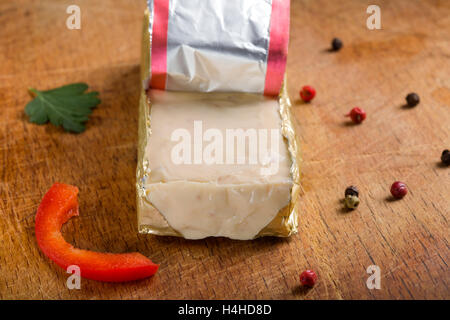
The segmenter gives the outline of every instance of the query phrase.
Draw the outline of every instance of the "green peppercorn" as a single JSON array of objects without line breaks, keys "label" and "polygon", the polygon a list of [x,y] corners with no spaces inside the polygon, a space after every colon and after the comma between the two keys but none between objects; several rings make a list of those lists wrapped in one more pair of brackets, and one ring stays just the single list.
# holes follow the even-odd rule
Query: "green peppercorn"
[{"label": "green peppercorn", "polygon": [[345,206],[349,209],[355,209],[360,203],[360,201],[358,197],[354,195],[347,195],[345,198]]},{"label": "green peppercorn", "polygon": [[441,160],[443,164],[449,166],[450,164],[450,151],[447,149],[446,149],[442,152],[441,159]]},{"label": "green peppercorn", "polygon": [[356,186],[350,186],[346,188],[345,192],[345,196],[350,195],[351,195],[358,197],[359,196],[359,192]]}]

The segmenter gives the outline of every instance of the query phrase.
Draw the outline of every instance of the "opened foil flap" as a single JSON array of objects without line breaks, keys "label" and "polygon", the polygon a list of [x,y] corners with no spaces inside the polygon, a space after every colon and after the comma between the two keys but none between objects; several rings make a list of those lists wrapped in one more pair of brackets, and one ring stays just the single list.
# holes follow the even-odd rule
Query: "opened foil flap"
[{"label": "opened foil flap", "polygon": [[[178,236],[196,240],[208,236],[224,236],[236,239],[251,239],[262,236],[289,236],[297,232],[300,173],[299,169],[300,153],[291,106],[286,90],[285,73],[289,28],[289,0],[154,0],[149,2],[145,15],[142,44],[141,79],[143,84],[140,101],[137,179],[137,204],[139,233]],[[252,104],[259,103],[269,109],[256,115],[264,120],[255,123],[264,126],[266,114],[272,117],[270,105],[277,114],[277,127],[288,163],[286,174],[279,179],[262,177],[254,187],[245,181],[245,177],[223,175],[216,181],[203,180],[190,171],[191,181],[185,181],[181,172],[168,172],[164,165],[164,155],[155,158],[155,134],[160,134],[176,121],[186,117],[195,121],[195,113],[202,115],[201,106],[197,106],[195,101],[202,103],[201,91],[205,94],[205,99],[219,106],[223,105],[228,118],[234,119],[234,110],[229,104],[247,104],[250,111]],[[165,106],[172,108],[172,114],[186,112],[186,102],[180,103],[180,108],[173,107],[175,99],[194,100],[192,111],[177,119],[166,118],[166,126],[156,120]],[[219,208],[210,212],[202,212],[211,209],[203,198],[225,198],[226,204],[234,208]],[[248,198],[247,215],[239,215],[239,203],[232,200],[243,201]],[[196,210],[190,210],[179,204],[183,201],[189,202],[195,196],[199,204],[191,205]],[[257,202],[266,201],[271,197],[275,199],[265,205]],[[276,208],[280,207],[271,214],[267,208]],[[191,222],[197,218],[202,219],[202,223]],[[205,124],[212,120],[204,116]],[[166,94],[160,90],[175,91]],[[255,214],[263,218],[255,220]],[[264,224],[255,227],[255,222]],[[226,219],[219,215],[230,215]],[[241,223],[232,222],[237,218]],[[217,214],[217,219],[210,217]]]},{"label": "opened foil flap", "polygon": [[210,92],[214,91],[263,93],[267,95],[278,95],[283,81],[287,56],[289,28],[289,0],[149,0],[148,4],[150,15],[148,30],[151,45],[150,86],[154,89]]}]

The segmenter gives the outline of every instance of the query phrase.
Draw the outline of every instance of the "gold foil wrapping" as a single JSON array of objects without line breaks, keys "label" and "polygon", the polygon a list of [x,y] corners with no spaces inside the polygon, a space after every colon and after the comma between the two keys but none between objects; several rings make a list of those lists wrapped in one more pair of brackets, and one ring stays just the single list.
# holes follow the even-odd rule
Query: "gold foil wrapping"
[{"label": "gold foil wrapping", "polygon": [[[147,199],[144,184],[145,179],[149,172],[148,167],[144,155],[147,142],[147,136],[151,131],[151,121],[150,117],[151,103],[147,95],[145,88],[145,84],[149,77],[150,53],[150,37],[148,29],[149,17],[148,8],[145,13],[143,31],[141,61],[141,92],[139,105],[138,154],[138,161],[136,175],[138,227],[139,233],[172,236],[180,236],[182,235],[172,228],[164,217]],[[286,78],[278,99],[280,108],[279,112],[282,122],[281,131],[287,143],[292,162],[291,169],[293,184],[291,191],[291,195],[290,203],[278,212],[275,218],[265,227],[260,231],[256,237],[267,236],[272,236],[287,237],[298,232],[298,213],[300,185],[300,172],[299,168],[300,160],[300,151],[298,139],[296,135],[295,120],[292,113],[292,107],[287,93]],[[144,217],[143,211],[147,212]]]}]

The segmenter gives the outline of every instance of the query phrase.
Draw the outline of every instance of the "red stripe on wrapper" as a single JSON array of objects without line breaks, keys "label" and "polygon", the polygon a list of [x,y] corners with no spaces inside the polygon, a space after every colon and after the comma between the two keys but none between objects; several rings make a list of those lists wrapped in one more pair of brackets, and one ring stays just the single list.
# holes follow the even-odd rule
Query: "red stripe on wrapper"
[{"label": "red stripe on wrapper", "polygon": [[289,14],[290,6],[290,0],[272,0],[272,10],[270,22],[270,31],[269,50],[265,82],[264,94],[270,96],[278,95],[280,91],[284,76],[286,66],[288,46],[289,36],[289,22],[290,18]]},{"label": "red stripe on wrapper", "polygon": [[151,74],[150,87],[152,88],[164,90],[166,86],[167,64],[167,33],[168,27],[169,5],[169,0],[154,0],[153,17],[153,26],[151,44]]}]

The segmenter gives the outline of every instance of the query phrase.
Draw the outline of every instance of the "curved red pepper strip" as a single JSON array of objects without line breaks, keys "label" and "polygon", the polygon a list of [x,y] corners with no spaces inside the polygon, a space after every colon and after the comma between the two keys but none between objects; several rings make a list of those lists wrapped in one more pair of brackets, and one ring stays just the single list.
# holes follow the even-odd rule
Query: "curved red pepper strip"
[{"label": "curved red pepper strip", "polygon": [[35,230],[37,242],[43,253],[57,264],[66,270],[68,266],[73,265],[79,266],[82,277],[93,280],[113,282],[121,282],[142,279],[151,276],[155,274],[159,266],[144,256],[138,253],[126,253],[120,254],[102,253],[78,249],[65,241],[60,231],[63,224],[73,216],[78,216],[78,202],[77,200],[78,188],[70,185],[55,183],[44,196],[38,208],[35,221]]}]

